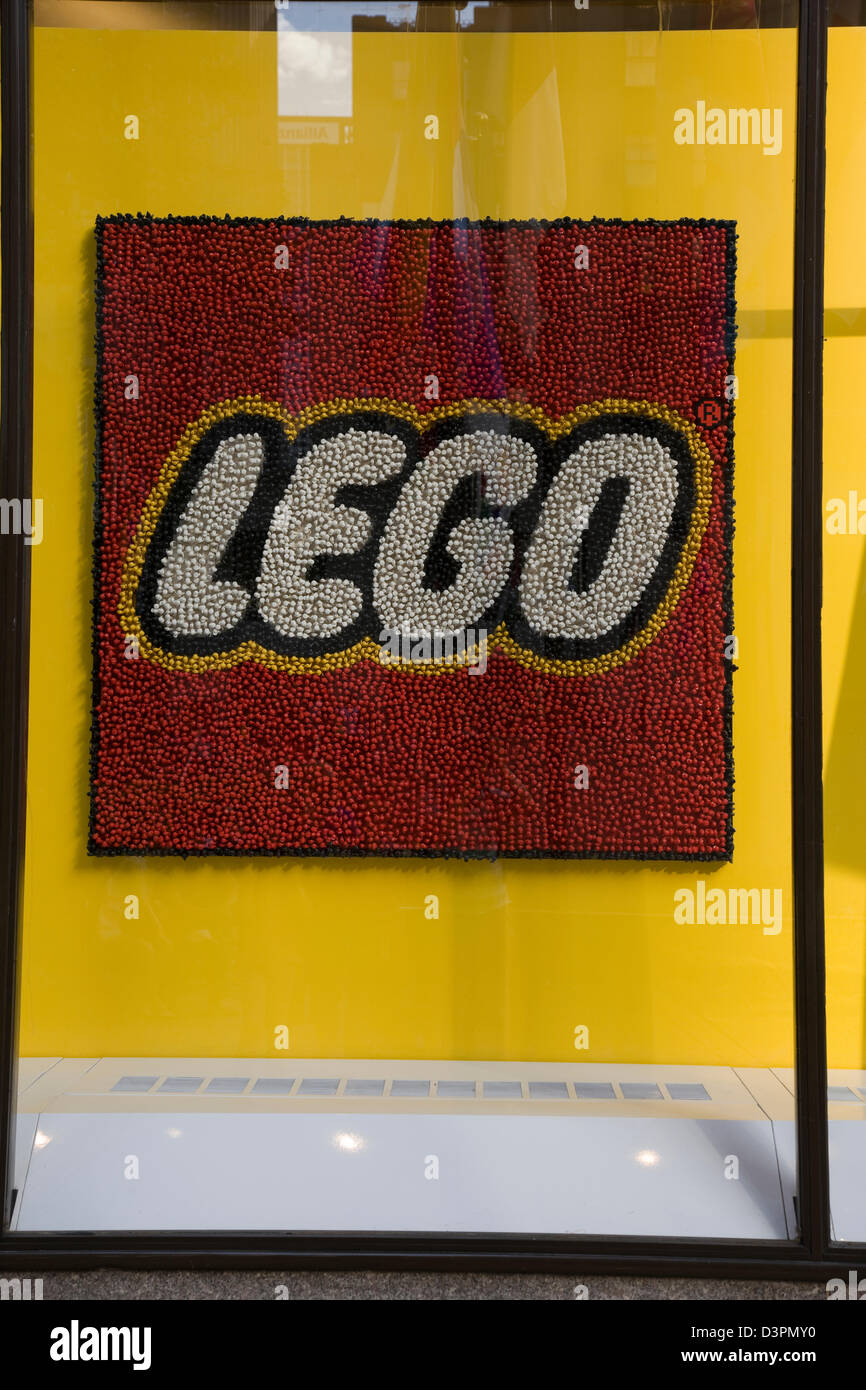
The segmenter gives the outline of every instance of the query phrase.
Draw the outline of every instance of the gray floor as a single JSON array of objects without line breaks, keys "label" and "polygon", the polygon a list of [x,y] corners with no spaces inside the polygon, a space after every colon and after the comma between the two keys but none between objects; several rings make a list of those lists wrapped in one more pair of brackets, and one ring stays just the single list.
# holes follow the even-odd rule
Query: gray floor
[{"label": "gray floor", "polygon": [[108,1300],[273,1300],[363,1300],[388,1301],[503,1300],[514,1301],[559,1300],[587,1297],[591,1300],[729,1300],[776,1301],[827,1300],[825,1285],[799,1282],[717,1281],[585,1276],[355,1272],[336,1273],[296,1272],[284,1274],[273,1272],[122,1272],[106,1270],[80,1273],[18,1273],[18,1277],[42,1278],[43,1299]]}]

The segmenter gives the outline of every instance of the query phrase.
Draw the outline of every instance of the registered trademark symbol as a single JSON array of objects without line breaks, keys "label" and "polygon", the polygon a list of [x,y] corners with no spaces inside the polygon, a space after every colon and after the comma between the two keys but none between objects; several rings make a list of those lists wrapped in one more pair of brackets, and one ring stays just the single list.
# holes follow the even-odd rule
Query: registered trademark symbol
[{"label": "registered trademark symbol", "polygon": [[707,399],[699,402],[696,408],[696,413],[699,424],[707,428],[713,428],[719,425],[723,418],[723,408],[719,402],[713,399]]}]

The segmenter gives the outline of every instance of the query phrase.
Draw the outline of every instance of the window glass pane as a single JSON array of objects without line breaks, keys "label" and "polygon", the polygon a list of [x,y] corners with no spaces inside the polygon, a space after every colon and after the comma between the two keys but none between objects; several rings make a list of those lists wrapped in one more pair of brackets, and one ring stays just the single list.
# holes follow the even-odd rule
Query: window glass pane
[{"label": "window glass pane", "polygon": [[827,971],[828,1080],[832,1236],[839,1240],[866,1240],[866,1202],[861,1181],[866,1150],[866,1061],[864,1057],[864,948],[866,944],[866,753],[860,727],[866,682],[866,491],[859,443],[864,422],[859,381],[866,362],[866,274],[858,249],[863,177],[866,170],[866,135],[858,100],[866,67],[866,15],[857,4],[831,10],[828,55],[824,406],[824,484],[825,504],[823,604],[825,892]]},{"label": "window glass pane", "polygon": [[35,38],[35,487],[32,627],[17,1229],[234,1228],[539,1232],[786,1239],[795,1235],[789,661],[791,336],[797,39],[791,4],[760,25],[739,5],[139,4],[37,2]]}]

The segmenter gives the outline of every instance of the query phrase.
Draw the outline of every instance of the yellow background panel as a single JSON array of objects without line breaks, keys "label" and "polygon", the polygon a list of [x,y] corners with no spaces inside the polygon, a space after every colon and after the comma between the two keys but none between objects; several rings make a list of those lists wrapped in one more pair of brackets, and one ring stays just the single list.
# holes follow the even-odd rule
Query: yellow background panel
[{"label": "yellow background panel", "polygon": [[[825,895],[827,946],[827,1016],[830,1065],[864,1066],[866,1041],[866,757],[866,537],[859,534],[829,534],[825,526],[823,622],[825,769]],[[866,258],[863,253],[864,187],[866,180],[866,126],[862,119],[862,95],[866,78],[866,29],[831,29],[829,39],[825,302],[827,307],[825,352],[824,485],[825,504],[840,499],[848,505],[851,490],[866,503],[866,468],[863,460],[866,421]]]},{"label": "yellow background panel", "polygon": [[[796,38],[791,31],[544,36],[359,35],[355,37],[352,141],[303,145],[277,120],[277,40],[272,34],[38,30],[35,47],[36,314],[35,492],[45,500],[45,540],[33,553],[32,669],[21,1049],[27,1054],[269,1055],[278,1025],[290,1028],[290,1053],[307,1056],[385,1056],[768,1065],[792,1062],[789,649],[790,365]],[[94,222],[97,213],[137,212],[240,215],[734,218],[739,230],[736,470],[735,613],[740,656],[735,683],[735,858],[730,867],[551,862],[88,860],[85,851],[89,711]],[[776,158],[754,147],[680,146],[673,141],[674,111],[697,103],[782,109],[784,141]],[[680,926],[673,923],[674,892],[701,877],[720,887],[782,889],[784,928]],[[859,1064],[858,1038],[842,1030],[834,1064]],[[124,116],[140,118],[140,140],[124,140]],[[439,117],[439,140],[424,139],[425,116]],[[589,1027],[589,1050],[573,1050],[577,1026]],[[430,893],[441,900],[438,921],[423,915]],[[124,900],[140,899],[139,920],[125,919]]]}]

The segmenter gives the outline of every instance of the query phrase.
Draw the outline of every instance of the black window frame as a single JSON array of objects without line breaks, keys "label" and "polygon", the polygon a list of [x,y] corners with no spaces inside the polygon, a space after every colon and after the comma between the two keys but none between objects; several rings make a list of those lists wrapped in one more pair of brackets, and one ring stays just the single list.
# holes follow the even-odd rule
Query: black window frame
[{"label": "black window frame", "polygon": [[[10,543],[0,545],[0,1115],[0,1191],[3,1197],[0,1270],[89,1268],[374,1269],[613,1273],[677,1276],[819,1279],[866,1263],[866,1244],[830,1241],[823,877],[821,640],[823,259],[828,8],[823,0],[798,0],[797,114],[792,421],[792,821],[798,1193],[798,1239],[766,1240],[444,1234],[223,1231],[87,1233],[11,1232],[12,1168],[16,1093],[21,881],[23,871],[29,640],[29,549]],[[0,271],[0,470],[4,497],[28,497],[32,489],[33,245],[31,80],[33,0],[0,0]]]}]

